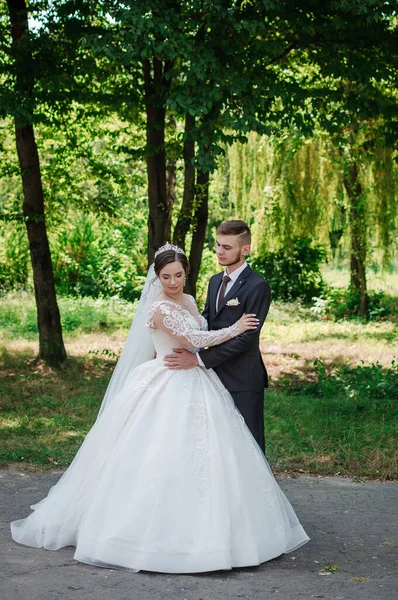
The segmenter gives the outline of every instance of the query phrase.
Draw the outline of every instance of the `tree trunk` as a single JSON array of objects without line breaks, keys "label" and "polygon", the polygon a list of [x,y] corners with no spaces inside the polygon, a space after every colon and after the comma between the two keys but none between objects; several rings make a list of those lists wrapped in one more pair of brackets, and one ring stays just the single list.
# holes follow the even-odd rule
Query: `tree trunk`
[{"label": "tree trunk", "polygon": [[[172,149],[167,153],[166,162],[166,191],[167,205],[170,216],[171,215],[175,200],[176,178],[176,165],[177,161],[176,152]],[[168,124],[167,123],[168,128],[172,129],[175,134],[176,127],[176,121],[173,115],[169,115]]]},{"label": "tree trunk", "polygon": [[185,252],[185,238],[190,228],[192,220],[192,216],[195,193],[195,170],[193,162],[195,151],[195,144],[192,138],[192,132],[195,122],[195,118],[187,113],[185,119],[185,130],[183,154],[184,162],[184,187],[182,204],[179,216],[174,230],[173,243],[181,247]]},{"label": "tree trunk", "polygon": [[204,244],[208,219],[209,182],[210,172],[198,171],[197,178],[195,203],[196,205],[193,220],[193,231],[190,255],[190,270],[187,283],[187,291],[196,298],[196,286],[199,274]]},{"label": "tree trunk", "polygon": [[145,59],[143,63],[144,71],[146,115],[147,119],[146,134],[146,139],[149,213],[148,222],[148,257],[149,265],[153,262],[154,253],[161,245],[170,240],[171,224],[171,212],[168,204],[166,178],[165,126],[165,96],[170,85],[165,76],[172,66],[167,61],[164,65],[159,59],[154,58],[152,70],[150,60]]},{"label": "tree trunk", "polygon": [[369,301],[367,292],[366,271],[367,236],[366,215],[362,186],[359,180],[359,172],[356,160],[350,162],[344,176],[344,184],[350,203],[349,217],[351,233],[351,255],[350,259],[351,275],[351,288],[358,293],[360,300],[358,311],[358,316],[367,316],[369,309]]},{"label": "tree trunk", "polygon": [[7,0],[11,25],[11,32],[17,77],[16,88],[23,104],[15,116],[16,146],[21,172],[24,198],[23,205],[23,212],[27,229],[32,267],[36,302],[39,334],[39,357],[50,363],[56,364],[66,359],[66,352],[63,342],[60,318],[56,297],[50,251],[45,222],[44,201],[38,152],[32,122],[33,113],[32,100],[34,82],[33,75],[33,59],[29,44],[28,15],[25,0]]}]

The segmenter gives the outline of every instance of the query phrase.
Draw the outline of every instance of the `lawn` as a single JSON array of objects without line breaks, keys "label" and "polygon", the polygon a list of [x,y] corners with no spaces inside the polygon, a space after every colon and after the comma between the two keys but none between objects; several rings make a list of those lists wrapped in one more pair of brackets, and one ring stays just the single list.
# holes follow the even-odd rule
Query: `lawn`
[{"label": "lawn", "polygon": [[[398,296],[398,271],[397,268],[391,272],[375,271],[371,269],[367,269],[367,283],[369,291],[382,291],[392,295]],[[322,268],[322,274],[326,283],[334,287],[340,287],[347,288],[350,280],[350,276],[348,268],[348,264],[344,264],[340,268],[330,265],[324,265]]]},{"label": "lawn", "polygon": [[[342,474],[358,477],[389,479],[398,478],[398,369],[394,361],[398,356],[398,325],[394,322],[329,321],[316,316],[308,309],[296,304],[273,304],[262,333],[262,351],[271,379],[265,398],[265,421],[268,458],[276,471]],[[69,359],[60,369],[55,370],[36,360],[37,339],[33,298],[26,294],[0,299],[0,430],[1,434],[0,463],[26,469],[64,468],[68,465],[93,422],[134,313],[134,306],[117,300],[61,299],[60,304]]]}]

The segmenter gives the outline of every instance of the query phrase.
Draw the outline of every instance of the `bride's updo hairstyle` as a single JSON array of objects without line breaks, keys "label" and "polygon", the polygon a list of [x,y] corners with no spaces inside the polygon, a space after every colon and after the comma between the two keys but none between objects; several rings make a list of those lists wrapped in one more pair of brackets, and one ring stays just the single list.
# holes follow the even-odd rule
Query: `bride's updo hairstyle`
[{"label": "bride's updo hairstyle", "polygon": [[185,272],[185,275],[188,275],[189,271],[189,264],[186,255],[181,252],[177,252],[173,250],[166,250],[156,255],[154,262],[154,269],[157,276],[159,276],[160,272],[166,265],[177,261],[181,263]]}]

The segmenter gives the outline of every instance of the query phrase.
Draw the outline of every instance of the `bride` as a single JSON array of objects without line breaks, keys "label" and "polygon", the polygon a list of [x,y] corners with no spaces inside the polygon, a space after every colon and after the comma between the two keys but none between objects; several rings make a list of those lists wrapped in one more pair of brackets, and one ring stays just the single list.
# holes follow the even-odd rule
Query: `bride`
[{"label": "bride", "polygon": [[296,549],[309,539],[285,496],[276,482],[264,456],[226,390],[213,370],[196,367],[189,370],[168,370],[162,358],[176,346],[192,350],[219,344],[257,326],[255,315],[245,315],[231,327],[215,331],[207,331],[207,323],[198,311],[194,299],[183,292],[184,280],[188,270],[188,260],[180,248],[167,244],[156,252],[123,352],[110,382],[96,421],[70,466],[44,499],[31,507],[34,511],[27,518],[11,523],[12,537],[17,543],[54,550],[71,545],[77,547],[73,558],[84,563],[105,567],[173,573],[192,573],[256,565]]}]

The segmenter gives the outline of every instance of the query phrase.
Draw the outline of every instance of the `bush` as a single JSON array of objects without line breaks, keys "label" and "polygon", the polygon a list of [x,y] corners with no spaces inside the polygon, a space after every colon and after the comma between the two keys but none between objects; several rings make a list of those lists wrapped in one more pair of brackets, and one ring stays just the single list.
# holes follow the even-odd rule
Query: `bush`
[{"label": "bush", "polygon": [[390,417],[398,416],[398,361],[392,360],[390,367],[384,367],[378,363],[373,363],[369,365],[362,364],[353,368],[347,365],[337,368],[334,373],[328,373],[324,363],[316,359],[314,366],[318,381],[305,387],[305,392],[317,396],[330,397],[332,401],[340,402],[345,400],[350,400],[352,409],[364,411],[381,404],[384,410],[388,408]]},{"label": "bush", "polygon": [[26,289],[28,279],[29,253],[26,231],[19,224],[8,230],[1,228],[0,235],[0,294],[6,293],[12,290]]},{"label": "bush", "polygon": [[312,246],[312,238],[295,238],[290,245],[273,252],[268,252],[264,256],[255,258],[252,262],[252,267],[270,283],[273,299],[289,301],[299,299],[309,304],[314,296],[318,295],[326,288],[319,267],[326,257],[326,251],[323,246],[318,245]]},{"label": "bush", "polygon": [[57,292],[64,296],[91,297],[95,298],[117,296],[127,301],[133,301],[139,297],[145,280],[146,270],[146,254],[143,250],[143,241],[141,237],[141,231],[129,224],[116,226],[108,226],[100,222],[92,215],[76,215],[72,221],[59,228],[53,237],[52,252],[54,271],[54,276]]},{"label": "bush", "polygon": [[[67,218],[48,229],[55,284],[58,295],[70,297],[117,297],[131,302],[139,298],[146,276],[146,220],[144,212],[124,217],[114,221],[103,219],[90,213],[84,213],[70,210]],[[27,235],[23,224],[7,222],[7,228],[0,226],[0,296],[15,291],[32,291],[32,276]]]},{"label": "bush", "polygon": [[[338,288],[325,288],[321,296],[312,298],[314,304],[310,309],[315,314],[334,319],[339,319],[358,318],[358,307],[360,303],[360,298],[358,292],[349,287],[348,289]],[[382,291],[368,291],[369,305],[369,313],[367,318],[370,320],[379,320],[385,318],[389,318],[394,315],[398,316],[398,307],[396,302]]]}]

